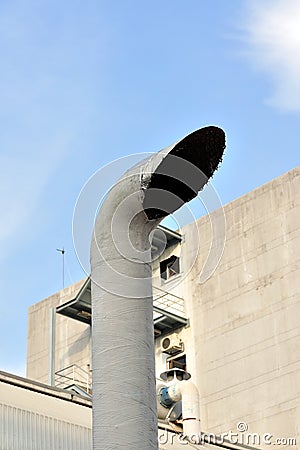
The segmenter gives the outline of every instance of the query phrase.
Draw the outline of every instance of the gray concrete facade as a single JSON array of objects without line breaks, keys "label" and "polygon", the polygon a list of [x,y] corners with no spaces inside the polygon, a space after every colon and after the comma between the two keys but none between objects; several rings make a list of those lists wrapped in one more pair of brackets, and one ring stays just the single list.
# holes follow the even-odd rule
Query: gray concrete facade
[{"label": "gray concrete facade", "polygon": [[[64,303],[73,298],[79,291],[86,280],[82,280],[31,306],[28,312],[28,331],[27,354],[27,367],[26,376],[31,379],[44,383],[48,383],[49,373],[49,356],[50,310]],[[63,316],[56,314],[55,358],[55,372],[75,363],[86,371],[90,369],[90,349],[91,333],[90,326]]]},{"label": "gray concrete facade", "polygon": [[[183,289],[190,322],[190,334],[187,338],[187,361],[195,375],[201,396],[201,408],[203,429],[219,433],[230,430],[237,431],[237,423],[246,422],[249,432],[262,434],[269,433],[275,438],[288,437],[296,438],[299,446],[300,440],[300,348],[299,344],[300,288],[300,168],[291,171],[224,207],[227,225],[227,236],[224,254],[220,264],[213,276],[201,286],[197,280],[210,244],[209,222],[207,217],[199,220],[200,232],[203,239],[200,253],[189,275],[183,281]],[[185,242],[182,252],[185,261],[189,261],[189,253],[193,245],[193,236],[190,232],[191,226],[184,228]]]}]

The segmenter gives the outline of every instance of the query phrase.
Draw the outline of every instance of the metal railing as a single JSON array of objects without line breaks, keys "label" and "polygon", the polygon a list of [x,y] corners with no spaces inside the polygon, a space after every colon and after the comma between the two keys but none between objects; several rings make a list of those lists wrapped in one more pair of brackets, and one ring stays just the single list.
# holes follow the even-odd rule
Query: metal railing
[{"label": "metal railing", "polygon": [[85,390],[88,394],[92,392],[92,378],[91,371],[86,371],[76,364],[71,365],[66,367],[55,372],[55,386],[64,389],[74,384]]},{"label": "metal railing", "polygon": [[[153,305],[165,311],[176,315],[181,317],[185,317],[184,310],[184,299],[178,296],[155,286],[153,286]],[[154,319],[160,315],[154,311],[154,312]]]},{"label": "metal railing", "polygon": [[[90,394],[92,393],[92,371],[85,370],[77,364],[73,364],[55,372],[55,386],[60,388],[65,389],[73,385],[76,385]],[[158,308],[161,312],[153,311],[153,320],[157,319],[161,317],[162,311],[174,315],[178,318],[185,318],[184,307],[184,299],[176,295],[166,291],[153,285],[153,305]]]}]

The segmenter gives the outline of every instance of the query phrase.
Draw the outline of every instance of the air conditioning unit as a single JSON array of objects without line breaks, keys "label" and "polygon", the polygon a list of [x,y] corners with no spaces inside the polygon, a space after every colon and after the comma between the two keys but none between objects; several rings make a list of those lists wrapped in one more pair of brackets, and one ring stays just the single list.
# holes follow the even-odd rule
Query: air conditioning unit
[{"label": "air conditioning unit", "polygon": [[172,355],[181,352],[183,349],[183,343],[178,334],[174,333],[173,334],[169,336],[162,339],[161,344],[161,351],[170,355]]}]

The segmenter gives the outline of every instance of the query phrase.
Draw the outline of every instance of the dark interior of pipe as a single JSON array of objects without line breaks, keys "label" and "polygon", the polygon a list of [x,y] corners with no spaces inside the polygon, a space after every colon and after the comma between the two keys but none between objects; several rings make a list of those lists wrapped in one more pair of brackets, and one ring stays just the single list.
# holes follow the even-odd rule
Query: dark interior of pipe
[{"label": "dark interior of pipe", "polygon": [[146,214],[149,220],[162,218],[173,212],[181,206],[195,197],[213,175],[221,162],[225,148],[225,134],[223,130],[214,126],[209,126],[191,133],[178,143],[165,158],[153,174],[146,190],[143,205]]}]

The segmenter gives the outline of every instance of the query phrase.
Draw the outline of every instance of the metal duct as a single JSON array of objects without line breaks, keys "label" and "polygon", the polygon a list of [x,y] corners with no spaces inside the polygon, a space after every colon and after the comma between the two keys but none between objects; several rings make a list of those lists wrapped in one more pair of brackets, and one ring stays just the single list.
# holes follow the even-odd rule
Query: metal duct
[{"label": "metal duct", "polygon": [[154,338],[152,307],[151,252],[150,235],[162,219],[196,196],[213,174],[221,160],[225,147],[225,133],[219,128],[211,126],[197,130],[180,141],[130,169],[112,188],[103,202],[96,220],[91,248],[91,277],[92,281],[93,333],[93,450],[158,450],[155,377]]},{"label": "metal duct", "polygon": [[177,402],[182,401],[183,434],[187,437],[188,440],[194,443],[200,443],[201,434],[200,421],[200,414],[199,395],[198,390],[195,384],[189,380],[182,380],[165,387],[160,388],[161,406],[169,407]]}]

